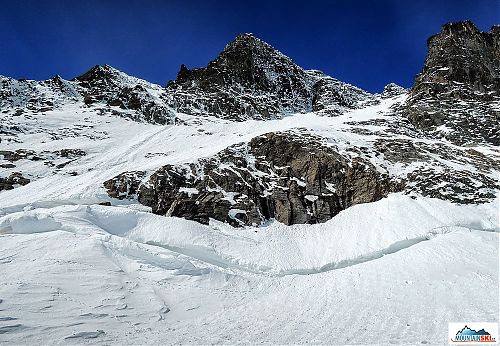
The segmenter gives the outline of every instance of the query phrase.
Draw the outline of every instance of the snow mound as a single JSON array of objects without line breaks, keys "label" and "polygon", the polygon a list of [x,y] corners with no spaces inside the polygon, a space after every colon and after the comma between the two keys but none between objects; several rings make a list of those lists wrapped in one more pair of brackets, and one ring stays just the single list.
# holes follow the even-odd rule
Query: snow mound
[{"label": "snow mound", "polygon": [[0,233],[6,233],[23,234],[47,232],[61,229],[62,223],[57,221],[50,215],[46,214],[42,211],[29,211],[25,212],[20,212],[9,215],[0,219]]},{"label": "snow mound", "polygon": [[458,205],[439,200],[423,198],[415,200],[406,196],[394,194],[377,202],[355,206],[344,211],[330,221],[321,224],[286,226],[275,221],[263,227],[248,227],[237,229],[214,220],[207,226],[183,219],[159,216],[123,207],[89,206],[62,206],[49,209],[39,209],[7,215],[0,219],[0,227],[4,233],[33,233],[60,230],[114,235],[139,243],[162,247],[216,266],[269,275],[306,274],[341,268],[398,251],[435,236],[460,230],[499,232],[498,219],[498,199],[487,205]]},{"label": "snow mound", "polygon": [[[382,200],[349,208],[324,224],[286,226],[273,221],[261,228],[248,227],[236,229],[220,222],[212,222],[206,226],[187,220],[154,215],[125,206],[77,205],[56,205],[14,212],[0,218],[0,265],[2,269],[0,329],[2,341],[16,343],[22,341],[48,344],[68,343],[137,344],[164,343],[166,332],[171,343],[192,344],[277,343],[361,344],[374,337],[383,344],[399,344],[416,341],[430,343],[445,343],[445,331],[449,320],[490,320],[498,316],[498,200],[484,205],[458,205],[426,198],[414,199],[401,195],[392,195]],[[347,329],[361,331],[346,336]]]}]

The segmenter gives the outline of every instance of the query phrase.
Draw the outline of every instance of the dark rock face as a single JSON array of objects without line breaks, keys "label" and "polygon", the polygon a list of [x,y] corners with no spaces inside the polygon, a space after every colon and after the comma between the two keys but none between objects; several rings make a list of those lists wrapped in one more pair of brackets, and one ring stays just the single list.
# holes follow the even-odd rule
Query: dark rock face
[{"label": "dark rock face", "polygon": [[137,171],[135,172],[125,172],[114,178],[103,183],[107,190],[110,197],[115,198],[121,199],[130,198],[128,199],[136,198],[141,181],[145,174],[144,172]]},{"label": "dark rock face", "polygon": [[413,124],[434,134],[439,137],[443,137],[458,144],[485,142],[500,146],[500,112],[498,106],[500,99],[500,27],[495,25],[490,32],[480,32],[470,20],[465,22],[449,23],[443,26],[442,31],[428,40],[428,54],[422,71],[417,77],[405,106],[405,112]]},{"label": "dark rock face", "polygon": [[383,98],[390,98],[401,95],[407,92],[408,91],[404,88],[394,83],[389,83],[389,84],[385,86],[383,92],[381,96]]},{"label": "dark rock face", "polygon": [[471,90],[480,92],[493,91],[497,93],[500,91],[500,27],[493,27],[490,32],[480,32],[471,21],[444,24],[439,34],[433,36],[428,39],[428,54],[422,72],[417,78],[413,93],[423,89],[429,92],[435,91],[439,93],[439,84],[444,82],[443,89],[449,88],[455,82],[466,84]]},{"label": "dark rock face", "polygon": [[[437,142],[429,143],[405,139],[399,139],[379,138],[374,143],[374,149],[378,155],[382,154],[385,160],[392,164],[397,164],[403,167],[415,166],[405,177],[406,183],[404,192],[409,194],[416,193],[423,196],[441,199],[463,204],[473,204],[489,202],[495,198],[495,194],[500,188],[500,183],[494,174],[500,170],[500,160],[494,157],[490,157],[474,149],[456,147]],[[474,167],[474,169],[459,169],[450,167],[449,163],[459,167]]]},{"label": "dark rock face", "polygon": [[[216,59],[210,62],[207,67],[189,70],[186,66],[182,65],[176,80],[168,82],[165,97],[170,106],[183,113],[192,114],[207,114],[235,120],[256,119],[268,119],[280,117],[287,113],[308,112],[313,109],[313,100],[323,90],[321,86],[315,87],[316,83],[321,82],[324,88],[331,83],[337,94],[334,98],[322,97],[321,102],[322,108],[340,100],[343,106],[352,107],[358,99],[370,96],[366,92],[335,80],[315,71],[306,71],[297,65],[292,60],[264,42],[250,34],[241,34],[229,43]],[[354,100],[349,100],[350,94],[355,94]]]},{"label": "dark rock face", "polygon": [[160,98],[151,94],[144,85],[141,85],[137,79],[130,77],[118,71],[107,65],[101,66],[97,65],[83,75],[75,78],[78,83],[86,105],[91,105],[99,102],[107,104],[109,106],[117,106],[124,110],[131,110],[136,112],[132,118],[137,121],[143,119],[149,122],[161,124],[173,123],[175,119],[175,115],[173,111],[163,103]]},{"label": "dark rock face", "polygon": [[247,144],[239,144],[226,149],[214,157],[183,166],[164,166],[152,175],[148,181],[139,185],[138,174],[134,172],[121,174],[105,183],[109,196],[123,198],[133,197],[137,192],[139,202],[152,208],[156,214],[182,217],[204,223],[211,218],[237,225],[258,225],[272,217],[288,225],[299,223],[317,223],[327,221],[342,210],[356,204],[379,200],[390,192],[402,190],[402,184],[389,181],[388,177],[381,174],[368,162],[360,159],[351,161],[331,148],[320,144],[320,138],[294,133],[271,133],[253,139]]},{"label": "dark rock face", "polygon": [[20,186],[27,185],[30,181],[30,179],[24,178],[20,172],[14,172],[7,177],[5,178],[0,177],[0,191],[5,190],[10,190],[16,187],[16,186]]},{"label": "dark rock face", "polygon": [[[18,149],[13,151],[4,150],[0,150],[0,168],[2,168],[2,172],[0,172],[0,190],[8,190],[25,185],[39,178],[40,174],[33,174],[32,172],[20,171],[18,166],[23,166],[28,161],[32,161],[31,166],[48,167],[52,168],[53,172],[59,172],[69,164],[86,155],[86,152],[80,149],[62,149],[55,151],[44,151],[38,152],[28,149]],[[76,172],[70,172],[66,169],[64,172],[71,175],[76,175]]]}]

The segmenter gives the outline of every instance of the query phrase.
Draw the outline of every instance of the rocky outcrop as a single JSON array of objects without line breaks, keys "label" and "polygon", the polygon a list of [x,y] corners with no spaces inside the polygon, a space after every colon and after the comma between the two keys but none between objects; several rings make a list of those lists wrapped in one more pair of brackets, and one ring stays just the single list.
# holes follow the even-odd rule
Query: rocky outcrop
[{"label": "rocky outcrop", "polygon": [[[86,152],[80,149],[74,148],[70,148],[53,151],[44,151],[38,152],[28,149],[4,150],[0,150],[0,190],[8,190],[25,185],[33,181],[42,177],[46,167],[51,167],[51,173],[62,173],[72,175],[77,175],[77,173],[71,170],[68,170],[66,166],[76,161],[82,157],[86,156]],[[33,171],[20,170],[20,167],[29,167]]]},{"label": "rocky outcrop", "polygon": [[101,66],[97,65],[86,73],[74,79],[78,86],[80,91],[84,98],[84,103],[89,106],[98,103],[103,103],[109,106],[119,107],[120,109],[133,111],[130,117],[137,121],[144,120],[151,123],[164,124],[175,122],[175,113],[163,102],[159,96],[163,90],[159,89],[155,90],[152,85],[144,81],[129,76],[115,69],[108,65]]},{"label": "rocky outcrop", "polygon": [[68,103],[76,102],[81,97],[73,84],[67,81],[63,80],[60,76],[56,76],[51,79],[43,81],[36,81],[23,79],[19,80],[12,78],[0,76],[0,108],[9,109],[14,110],[18,116],[26,111],[30,111],[36,113],[49,111]]},{"label": "rocky outcrop", "polygon": [[13,189],[18,186],[22,186],[26,185],[30,183],[30,179],[25,178],[20,172],[15,172],[4,178],[0,177],[0,191],[5,190],[9,190]]},{"label": "rocky outcrop", "polygon": [[324,115],[338,115],[347,110],[358,108],[362,103],[371,99],[371,95],[363,90],[325,75],[319,71],[306,71],[311,75],[317,76],[318,80],[313,86],[312,111]]},{"label": "rocky outcrop", "polygon": [[57,158],[70,159],[76,159],[85,156],[86,152],[80,149],[74,148],[76,149],[63,149],[51,152],[49,151],[36,152],[36,151],[28,149],[19,149],[12,151],[0,150],[0,162],[3,160],[10,162],[15,162],[21,160],[37,161],[46,160],[52,160]]},{"label": "rocky outcrop", "polygon": [[[128,118],[137,121],[144,121],[156,124],[171,124],[175,122],[175,112],[169,107],[164,102],[160,97],[164,89],[159,86],[127,75],[107,65],[94,67],[85,74],[70,81],[65,80],[58,75],[51,79],[42,81],[26,80],[17,80],[12,78],[0,76],[0,108],[6,110],[14,116],[28,116],[34,113],[42,113],[61,108],[67,105],[92,108],[101,113],[108,113]],[[1,124],[0,131],[2,131],[5,124]]]},{"label": "rocky outcrop", "polygon": [[104,183],[111,197],[125,198],[137,196],[140,203],[152,207],[153,212],[162,215],[183,217],[205,223],[211,218],[237,225],[260,224],[272,218],[289,225],[299,223],[317,223],[327,221],[344,209],[356,204],[379,200],[392,191],[401,190],[403,184],[391,182],[388,177],[378,172],[373,165],[361,159],[351,160],[337,152],[334,148],[323,145],[318,137],[291,132],[287,133],[271,133],[253,139],[249,142],[229,147],[214,157],[186,165],[167,165],[158,170],[145,182],[138,184],[136,172],[124,173]]},{"label": "rocky outcrop", "polygon": [[489,156],[471,148],[462,148],[437,142],[430,142],[408,139],[379,138],[374,143],[374,149],[376,155],[381,156],[387,161],[387,170],[394,170],[393,166],[398,167],[400,172],[396,171],[395,174],[403,174],[406,182],[404,192],[408,194],[414,194],[451,201],[456,203],[469,204],[485,203],[494,199],[496,194],[500,189],[500,183],[497,178],[500,167],[500,160],[493,155]]},{"label": "rocky outcrop", "polygon": [[314,109],[319,110],[332,106],[353,108],[358,100],[368,97],[369,94],[359,89],[326,76],[318,71],[306,71],[294,63],[291,59],[251,34],[241,34],[236,37],[219,55],[204,68],[189,69],[183,64],[176,79],[167,84],[165,97],[170,106],[183,113],[212,115],[233,120],[278,118],[290,113],[310,112]]},{"label": "rocky outcrop", "polygon": [[140,186],[145,175],[145,172],[139,171],[132,172],[127,172],[123,173],[112,179],[108,180],[104,182],[104,186],[107,190],[109,196],[113,198],[122,199],[136,199],[138,198],[137,194]]},{"label": "rocky outcrop", "polygon": [[384,87],[383,92],[381,95],[382,98],[390,98],[401,95],[405,94],[408,90],[394,83],[390,83]]},{"label": "rocky outcrop", "polygon": [[404,111],[412,123],[419,128],[424,129],[438,137],[443,137],[458,144],[488,142],[500,146],[500,26],[494,26],[490,32],[481,32],[469,21],[445,24],[440,33],[428,39],[428,54],[422,71],[417,77],[414,85],[410,92]]}]

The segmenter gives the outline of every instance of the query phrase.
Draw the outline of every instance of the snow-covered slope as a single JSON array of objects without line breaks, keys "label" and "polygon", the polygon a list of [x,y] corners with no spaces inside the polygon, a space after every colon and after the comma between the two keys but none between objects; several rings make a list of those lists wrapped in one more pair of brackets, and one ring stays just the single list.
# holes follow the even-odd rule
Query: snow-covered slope
[{"label": "snow-covered slope", "polygon": [[381,201],[350,208],[329,222],[315,226],[284,226],[274,222],[263,228],[236,229],[214,221],[209,227],[181,219],[157,216],[128,208],[82,205],[32,209],[7,215],[0,220],[2,236],[1,337],[5,342],[54,344],[87,342],[128,344],[223,343],[409,343],[446,343],[447,320],[493,320],[498,312],[498,247],[497,202],[489,205],[460,207],[438,200],[416,200],[402,196],[393,196]]},{"label": "snow-covered slope", "polygon": [[[392,344],[446,343],[448,321],[495,321],[498,316],[498,272],[500,151],[495,142],[467,135],[467,143],[440,134],[449,128],[425,129],[405,113],[420,87],[407,90],[390,83],[381,95],[371,95],[316,71],[305,71],[275,49],[252,36],[241,35],[204,69],[182,69],[176,81],[164,88],[130,76],[108,66],[97,66],[75,80],[19,81],[1,76],[0,100],[0,341],[12,344],[179,344],[241,343]],[[236,102],[212,112],[206,109],[223,93]],[[477,101],[465,104],[473,117]],[[426,95],[425,102],[435,101],[440,95]],[[486,105],[495,107],[495,95]]]}]

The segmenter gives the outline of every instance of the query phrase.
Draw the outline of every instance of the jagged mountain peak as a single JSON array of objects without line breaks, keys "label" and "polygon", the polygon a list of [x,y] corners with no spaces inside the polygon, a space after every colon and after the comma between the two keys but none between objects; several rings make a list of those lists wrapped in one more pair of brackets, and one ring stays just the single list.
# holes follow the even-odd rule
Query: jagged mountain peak
[{"label": "jagged mountain peak", "polygon": [[261,45],[270,46],[269,44],[257,37],[252,33],[241,33],[236,35],[234,39],[226,45],[226,48],[228,48],[239,45],[248,45],[246,46],[255,45]]},{"label": "jagged mountain peak", "polygon": [[204,68],[189,69],[182,64],[176,80],[168,82],[165,95],[171,107],[183,113],[194,114],[207,114],[234,120],[257,119],[270,119],[280,117],[285,114],[315,111],[320,111],[326,114],[337,114],[342,109],[355,107],[358,101],[369,96],[366,92],[336,80],[318,71],[307,71],[294,63],[292,59],[283,54],[267,43],[251,34],[239,34],[226,46],[221,53]]},{"label": "jagged mountain peak", "polygon": [[449,34],[461,32],[475,34],[480,32],[479,30],[473,22],[469,20],[464,20],[466,21],[451,22],[445,23],[442,27],[442,31]]},{"label": "jagged mountain peak", "polygon": [[[213,91],[223,88],[248,88],[263,91],[275,90],[280,87],[273,82],[280,76],[289,76],[294,75],[302,79],[307,79],[306,73],[289,58],[270,45],[251,34],[239,34],[229,43],[225,47],[221,53],[204,68],[198,68],[188,69],[186,65],[182,64],[176,80],[169,82],[168,87],[177,88],[181,84],[196,84],[206,91]],[[279,82],[287,82],[283,80]]]},{"label": "jagged mountain peak", "polygon": [[[429,83],[438,83],[443,84],[457,82],[462,83],[474,91],[481,92],[494,91],[497,95],[500,91],[500,30],[495,26],[488,32],[482,32],[470,21],[448,23],[442,26],[442,31],[428,39],[428,52],[422,72],[418,75],[413,90],[413,94],[420,91],[419,89]],[[470,96],[462,93],[462,96]]]},{"label": "jagged mountain peak", "polygon": [[244,54],[248,54],[249,58],[264,57],[266,56],[272,58],[285,58],[291,61],[291,59],[286,56],[269,44],[250,33],[242,33],[244,34],[239,34],[229,43],[225,47],[218,57],[218,58],[222,58],[227,55],[235,54],[237,55]]},{"label": "jagged mountain peak", "polygon": [[95,65],[89,70],[83,74],[75,78],[71,81],[76,81],[85,84],[90,84],[97,83],[105,81],[110,81],[115,80],[126,74],[118,70],[107,64],[102,65]]},{"label": "jagged mountain peak", "polygon": [[470,21],[464,21],[444,24],[441,32],[428,38],[428,54],[421,74],[417,77],[416,86],[421,82],[455,82],[464,83],[469,86],[475,91],[482,92],[489,90],[500,91],[500,85],[500,30],[492,28],[491,32],[482,32]]},{"label": "jagged mountain peak", "polygon": [[295,64],[292,59],[282,53],[269,44],[256,37],[251,34],[239,34],[225,48],[208,66],[215,66],[222,70],[225,74],[230,74],[235,81],[249,87],[266,91],[270,89],[276,89],[273,85],[275,81],[286,83],[292,78],[307,79],[307,76],[302,68]]},{"label": "jagged mountain peak", "polygon": [[148,82],[144,80],[133,77],[109,65],[96,65],[84,74],[72,80],[78,85],[80,92],[84,97],[84,103],[88,106],[96,106],[104,104],[108,107],[117,107],[121,110],[114,109],[114,113],[139,121],[147,120],[147,122],[163,124],[175,122],[175,115],[171,109],[161,100],[160,96],[163,90],[160,86]]},{"label": "jagged mountain peak", "polygon": [[220,54],[208,63],[206,68],[195,68],[189,69],[185,64],[181,64],[176,80],[170,81],[167,86],[171,86],[188,81],[194,72],[210,68],[219,67],[220,65],[224,65],[226,73],[228,68],[240,69],[241,67],[236,63],[242,56],[246,56],[250,61],[258,55],[258,54],[263,55],[265,51],[275,55],[282,55],[270,45],[256,37],[251,33],[243,33],[237,35],[232,41],[228,43]]},{"label": "jagged mountain peak", "polygon": [[257,37],[252,33],[240,33],[235,36],[225,47],[222,53],[229,51],[232,51],[242,49],[269,49],[275,51],[279,53],[280,52],[268,43],[261,39]]},{"label": "jagged mountain peak", "polygon": [[500,99],[500,30],[494,26],[490,32],[482,32],[470,21],[448,23],[442,26],[442,31],[428,39],[428,53],[421,73],[416,77],[415,84],[410,91],[406,106],[406,112],[411,122],[415,125],[437,135],[459,143],[475,143],[484,141],[499,145],[500,141],[500,113],[496,105]]},{"label": "jagged mountain peak", "polygon": [[[494,45],[495,39],[498,43],[498,36],[500,33],[500,25],[493,25],[489,31],[482,32],[471,20],[465,20],[467,21],[449,22],[443,25],[440,32],[428,38],[427,43],[429,48],[434,44],[442,45],[444,43],[452,44],[460,48],[466,45],[474,51],[480,49],[483,44],[489,46]],[[471,45],[475,43],[475,46]]]}]

